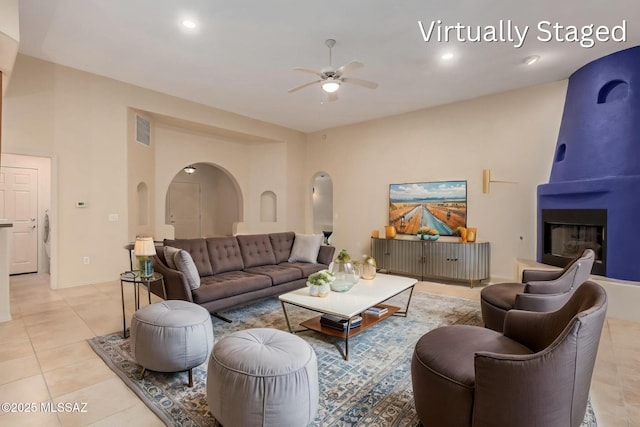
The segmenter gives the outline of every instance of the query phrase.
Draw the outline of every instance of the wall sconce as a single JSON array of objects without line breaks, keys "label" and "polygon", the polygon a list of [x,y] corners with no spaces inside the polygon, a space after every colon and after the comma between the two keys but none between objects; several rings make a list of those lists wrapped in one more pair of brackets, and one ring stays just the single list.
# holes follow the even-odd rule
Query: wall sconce
[{"label": "wall sconce", "polygon": [[482,186],[482,192],[485,193],[489,193],[490,191],[490,183],[510,183],[514,184],[518,182],[513,181],[495,180],[491,180],[491,174],[490,169],[484,169],[483,171]]},{"label": "wall sconce", "polygon": [[196,170],[196,169],[193,165],[189,165],[183,168],[184,172],[190,175],[194,173]]}]

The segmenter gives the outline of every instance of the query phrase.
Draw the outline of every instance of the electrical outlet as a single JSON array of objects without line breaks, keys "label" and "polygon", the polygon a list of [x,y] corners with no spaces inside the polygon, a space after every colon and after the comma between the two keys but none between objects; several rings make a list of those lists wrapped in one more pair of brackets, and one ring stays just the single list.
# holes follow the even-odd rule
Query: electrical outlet
[{"label": "electrical outlet", "polygon": [[110,222],[114,222],[119,220],[119,215],[117,214],[109,214],[108,218]]},{"label": "electrical outlet", "polygon": [[85,265],[89,265],[90,263],[90,257],[88,256],[84,256],[83,259],[83,264]]}]

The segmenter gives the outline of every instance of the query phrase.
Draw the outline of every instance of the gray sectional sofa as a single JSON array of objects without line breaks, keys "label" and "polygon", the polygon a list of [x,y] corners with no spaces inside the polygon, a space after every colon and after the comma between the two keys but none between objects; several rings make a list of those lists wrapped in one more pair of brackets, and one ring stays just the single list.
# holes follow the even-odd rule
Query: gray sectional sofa
[{"label": "gray sectional sofa", "polygon": [[[300,256],[301,242],[308,242],[311,235],[300,235],[293,232],[278,233],[192,239],[164,240],[164,246],[157,246],[154,261],[154,269],[164,276],[167,298],[189,301],[201,305],[213,314],[236,305],[269,296],[277,295],[306,286],[306,278],[314,272],[327,268],[333,258],[335,250],[334,246],[320,245],[316,246],[305,244],[306,256]],[[190,254],[197,273],[191,267],[191,273],[181,265],[170,267],[173,263],[165,257],[167,247],[184,250]],[[294,249],[295,237],[299,240]],[[317,258],[313,255],[317,247]]]}]

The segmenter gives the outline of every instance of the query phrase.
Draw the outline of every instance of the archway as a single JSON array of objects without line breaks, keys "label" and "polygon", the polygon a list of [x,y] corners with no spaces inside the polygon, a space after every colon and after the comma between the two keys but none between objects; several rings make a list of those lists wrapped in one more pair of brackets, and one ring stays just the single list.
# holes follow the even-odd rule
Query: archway
[{"label": "archway", "polygon": [[194,163],[192,171],[187,169],[190,173],[182,169],[175,175],[168,188],[165,200],[165,223],[175,226],[175,238],[188,238],[232,235],[234,231],[234,225],[242,220],[242,196],[236,181],[228,172],[217,166],[205,163]]},{"label": "archway", "polygon": [[331,176],[325,172],[319,172],[314,175],[312,182],[313,221],[313,229],[314,233],[324,233],[326,238],[325,243],[329,243],[329,237],[333,231],[333,185]]}]

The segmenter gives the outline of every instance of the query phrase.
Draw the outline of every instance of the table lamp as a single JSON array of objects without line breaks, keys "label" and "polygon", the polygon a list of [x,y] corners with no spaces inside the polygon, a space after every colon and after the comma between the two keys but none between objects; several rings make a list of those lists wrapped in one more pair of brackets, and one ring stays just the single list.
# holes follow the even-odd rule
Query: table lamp
[{"label": "table lamp", "polygon": [[153,267],[152,256],[156,254],[155,245],[152,237],[138,237],[135,243],[134,252],[138,261],[141,274],[142,277],[149,277],[153,275]]}]

